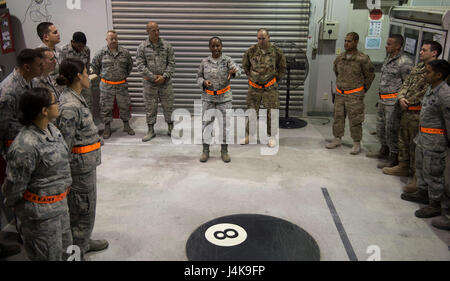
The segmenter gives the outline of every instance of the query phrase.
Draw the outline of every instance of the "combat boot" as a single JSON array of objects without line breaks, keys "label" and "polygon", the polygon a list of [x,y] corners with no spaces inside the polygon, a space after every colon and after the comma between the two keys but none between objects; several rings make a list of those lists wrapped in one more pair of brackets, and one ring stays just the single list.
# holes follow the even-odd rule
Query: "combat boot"
[{"label": "combat boot", "polygon": [[156,136],[156,135],[154,131],[153,125],[148,125],[148,133],[142,138],[142,142],[146,142],[150,140]]},{"label": "combat boot", "polygon": [[86,253],[96,251],[100,251],[105,249],[108,248],[109,244],[108,241],[104,240],[95,240],[89,239],[88,246],[88,250],[87,248]]},{"label": "combat boot", "polygon": [[135,135],[135,131],[131,128],[128,121],[124,121],[123,123],[124,127],[123,131],[127,133],[129,135]]},{"label": "combat boot", "polygon": [[111,134],[111,130],[110,123],[105,123],[105,128],[103,134],[103,139],[107,139],[110,138]]},{"label": "combat boot", "polygon": [[406,185],[402,188],[404,193],[413,193],[417,191],[417,178],[415,174],[414,175],[411,182]]},{"label": "combat boot", "polygon": [[383,173],[388,175],[401,176],[408,176],[409,174],[409,161],[400,161],[398,165],[393,167],[386,167],[382,169]]},{"label": "combat boot", "polygon": [[437,228],[443,230],[450,230],[450,218],[446,216],[443,215],[437,218],[434,218],[432,221],[432,225]]},{"label": "combat boot", "polygon": [[249,144],[249,135],[246,135],[245,138],[241,139],[240,143],[241,145],[245,145]]},{"label": "combat boot", "polygon": [[209,144],[203,144],[203,151],[200,158],[200,162],[204,162],[203,163],[208,161],[209,157]]},{"label": "combat boot", "polygon": [[341,138],[337,137],[335,138],[334,138],[332,142],[326,145],[326,148],[329,149],[333,149],[338,147],[341,146],[342,143]]},{"label": "combat boot", "polygon": [[394,167],[398,165],[398,153],[391,153],[390,152],[389,157],[387,162],[382,162],[378,163],[377,168],[382,169],[386,167]]},{"label": "combat boot", "polygon": [[424,190],[420,189],[419,188],[416,192],[412,193],[402,193],[401,195],[401,199],[407,201],[419,203],[428,205],[429,203],[429,199],[428,192]]},{"label": "combat boot", "polygon": [[20,246],[16,245],[15,244],[11,245],[0,243],[0,258],[3,258],[15,255],[21,252],[21,250]]},{"label": "combat boot", "polygon": [[172,131],[174,126],[173,127],[173,122],[169,123],[168,124],[168,136],[171,136]]},{"label": "combat boot", "polygon": [[360,142],[354,142],[353,145],[352,149],[350,153],[350,154],[355,155],[359,154],[361,151],[361,147]]},{"label": "combat boot", "polygon": [[415,216],[419,218],[429,218],[439,216],[441,215],[441,206],[440,201],[433,200],[429,200],[429,205],[424,207],[420,209],[415,212]]},{"label": "combat boot", "polygon": [[379,159],[383,159],[388,160],[389,152],[389,147],[383,144],[378,152],[370,152],[366,154],[366,157],[371,158]]},{"label": "combat boot", "polygon": [[224,162],[227,163],[231,161],[230,157],[228,153],[228,148],[227,150],[228,145],[226,144],[222,144],[221,147],[221,157]]},{"label": "combat boot", "polygon": [[271,148],[275,147],[277,143],[275,137],[271,137],[273,136],[269,137],[268,144],[267,144],[269,148]]}]

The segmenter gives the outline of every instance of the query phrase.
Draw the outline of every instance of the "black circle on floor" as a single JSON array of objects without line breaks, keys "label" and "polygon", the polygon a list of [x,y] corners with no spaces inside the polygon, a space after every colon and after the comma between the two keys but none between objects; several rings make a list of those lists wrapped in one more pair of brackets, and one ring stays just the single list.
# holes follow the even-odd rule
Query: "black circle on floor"
[{"label": "black circle on floor", "polygon": [[315,240],[304,230],[298,226],[285,220],[270,216],[254,214],[239,214],[217,218],[202,225],[193,232],[189,238],[186,245],[186,252],[189,261],[320,261],[320,250]]}]

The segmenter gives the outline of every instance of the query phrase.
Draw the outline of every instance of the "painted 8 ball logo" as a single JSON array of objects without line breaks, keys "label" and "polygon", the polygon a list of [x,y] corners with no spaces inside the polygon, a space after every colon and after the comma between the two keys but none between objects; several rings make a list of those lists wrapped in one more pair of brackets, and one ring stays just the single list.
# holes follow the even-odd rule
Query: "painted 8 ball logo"
[{"label": "painted 8 ball logo", "polygon": [[205,234],[205,238],[211,243],[215,245],[225,247],[229,247],[238,245],[242,243],[246,240],[247,236],[247,232],[242,227],[238,226],[240,225],[223,223],[221,224],[217,224],[210,227],[206,230]]}]

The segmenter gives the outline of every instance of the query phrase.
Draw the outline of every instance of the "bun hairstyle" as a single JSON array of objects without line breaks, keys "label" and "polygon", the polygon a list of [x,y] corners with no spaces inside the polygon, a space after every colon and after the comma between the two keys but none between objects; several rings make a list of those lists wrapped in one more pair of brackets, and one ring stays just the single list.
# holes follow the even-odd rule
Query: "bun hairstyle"
[{"label": "bun hairstyle", "polygon": [[64,85],[68,86],[72,84],[75,80],[77,77],[78,73],[82,74],[85,67],[85,66],[83,62],[77,59],[76,59],[69,58],[62,61],[59,67],[59,75],[56,79],[57,84],[60,85]]},{"label": "bun hairstyle", "polygon": [[19,103],[19,107],[18,118],[20,123],[25,126],[32,124],[32,121],[36,119],[43,108],[52,105],[52,94],[45,88],[37,88],[33,88],[28,90],[24,92],[20,98]]}]

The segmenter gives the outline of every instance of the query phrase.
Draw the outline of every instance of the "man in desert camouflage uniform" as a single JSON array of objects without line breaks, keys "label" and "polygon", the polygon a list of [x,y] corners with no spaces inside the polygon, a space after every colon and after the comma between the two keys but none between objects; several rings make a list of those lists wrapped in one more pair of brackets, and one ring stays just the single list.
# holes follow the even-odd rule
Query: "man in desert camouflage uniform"
[{"label": "man in desert camouflage uniform", "polygon": [[53,52],[47,48],[37,48],[36,50],[41,54],[43,65],[43,70],[41,76],[37,77],[33,79],[33,85],[36,87],[41,87],[45,88],[51,92],[55,97],[57,101],[59,101],[60,91],[61,88],[56,85],[50,75],[51,72],[53,72],[56,66],[56,59]]},{"label": "man in desert camouflage uniform", "polygon": [[120,114],[124,127],[124,131],[131,135],[135,134],[134,130],[130,127],[129,122],[131,115],[129,110],[131,102],[128,90],[128,85],[126,79],[130,74],[133,66],[132,57],[128,50],[118,45],[117,33],[114,31],[108,31],[106,40],[108,45],[96,53],[92,61],[91,68],[91,72],[100,76],[101,80],[100,87],[100,100],[101,112],[105,128],[103,135],[103,139],[108,139],[111,135],[111,128],[112,114],[114,103],[114,97],[116,99]]},{"label": "man in desert camouflage uniform", "polygon": [[[286,59],[281,49],[271,43],[268,29],[261,28],[257,32],[257,37],[258,43],[250,47],[243,56],[242,63],[242,67],[248,78],[248,92],[246,100],[248,109],[252,109],[256,110],[257,117],[261,103],[267,111],[267,133],[269,137],[268,147],[274,147],[276,144],[275,136],[271,136],[271,109],[279,109],[280,104],[279,99],[278,84],[282,79],[286,71]],[[246,127],[246,136],[241,144],[249,144],[249,121]]]},{"label": "man in desert camouflage uniform", "polygon": [[[86,45],[87,41],[85,34],[82,32],[74,32],[71,42],[62,47],[60,55],[60,62],[67,58],[73,58],[82,61],[85,65],[88,71],[90,70],[90,48]],[[92,113],[93,100],[92,95],[90,88],[88,89],[83,89],[81,95],[83,96]]]},{"label": "man in desert camouflage uniform", "polygon": [[444,60],[434,60],[426,64],[425,79],[430,85],[422,100],[422,108],[420,114],[420,125],[418,134],[416,138],[416,163],[417,191],[413,193],[403,193],[401,197],[404,200],[416,202],[429,205],[420,209],[415,212],[416,217],[423,218],[429,218],[442,215],[442,217],[433,221],[433,225],[439,228],[450,230],[449,210],[448,199],[444,194],[444,173],[446,166],[446,161],[447,151],[450,146],[450,89],[445,80],[450,72],[450,64]]},{"label": "man in desert camouflage uniform", "polygon": [[347,113],[349,119],[351,136],[353,140],[353,146],[350,153],[353,155],[359,154],[361,150],[361,146],[360,142],[362,138],[362,124],[365,118],[364,105],[364,98],[365,94],[369,89],[375,77],[374,71],[374,67],[369,57],[358,50],[357,46],[359,39],[359,34],[352,32],[347,34],[344,45],[345,49],[344,53],[338,56],[334,62],[334,71],[336,75],[336,80],[337,90],[334,106],[334,117],[333,130],[334,140],[325,147],[331,149],[341,146],[341,139],[344,134],[345,124],[345,120]]},{"label": "man in desert camouflage uniform", "polygon": [[168,134],[170,137],[173,127],[173,123],[171,118],[174,100],[172,84],[172,77],[175,71],[175,58],[173,49],[170,43],[159,37],[159,25],[155,22],[148,22],[147,27],[148,38],[138,46],[136,58],[137,69],[142,75],[144,79],[144,89],[143,94],[146,111],[146,119],[148,126],[148,132],[141,141],[146,142],[155,137],[154,126],[157,120],[158,101],[160,101],[163,109],[165,120],[168,124]]},{"label": "man in desert camouflage uniform", "polygon": [[398,165],[398,135],[401,113],[397,97],[399,91],[414,65],[412,60],[401,52],[404,40],[401,35],[396,34],[389,36],[386,45],[386,50],[387,54],[381,70],[381,78],[379,92],[379,97],[377,115],[377,136],[381,144],[380,152],[376,153],[367,153],[368,157],[388,160],[388,162],[380,162],[377,168],[392,167]]},{"label": "man in desert camouflage uniform", "polygon": [[17,66],[10,75],[7,76],[0,84],[0,146],[2,155],[5,159],[8,148],[23,126],[18,119],[18,108],[20,98],[25,90],[33,88],[32,78],[42,75],[43,65],[39,52],[32,49],[24,49],[19,54],[17,58]]},{"label": "man in desert camouflage uniform", "polygon": [[[419,121],[421,106],[421,102],[426,91],[429,85],[425,79],[426,63],[436,59],[442,51],[442,47],[438,42],[432,41],[425,41],[420,52],[420,63],[414,67],[399,92],[398,98],[402,111],[400,123],[399,138],[399,154],[398,159],[400,163],[396,166],[383,168],[383,173],[390,175],[402,176],[406,176],[410,175],[410,170],[414,175],[415,171],[415,146],[414,139],[419,131]],[[416,192],[416,177],[414,176],[412,181],[407,185],[403,187],[403,191],[408,192]]]}]

